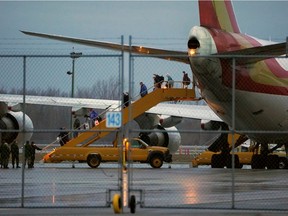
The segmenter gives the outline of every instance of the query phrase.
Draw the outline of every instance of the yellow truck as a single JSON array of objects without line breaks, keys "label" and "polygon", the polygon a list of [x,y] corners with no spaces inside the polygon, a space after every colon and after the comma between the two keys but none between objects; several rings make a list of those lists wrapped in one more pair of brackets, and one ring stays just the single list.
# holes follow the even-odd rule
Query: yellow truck
[{"label": "yellow truck", "polygon": [[[200,165],[211,165],[211,160],[213,155],[216,154],[220,154],[220,152],[215,153],[215,152],[210,151],[206,150],[198,155],[192,159],[192,165],[193,167],[197,167]],[[256,153],[248,151],[246,152],[235,152],[235,155],[238,155],[240,165],[237,167],[235,168],[242,168],[244,164],[245,165],[251,165],[253,155]],[[284,152],[275,152],[268,155],[278,155],[279,159],[279,169],[283,169],[288,168],[288,161],[286,157],[286,153]]]},{"label": "yellow truck", "polygon": [[129,140],[124,138],[123,145],[123,150],[115,145],[113,146],[97,146],[77,147],[73,147],[65,148],[65,145],[56,151],[55,150],[46,155],[45,155],[43,159],[44,163],[58,163],[64,161],[74,161],[85,162],[92,168],[97,168],[101,162],[121,162],[122,158],[127,161],[140,162],[144,163],[148,163],[154,168],[159,168],[163,165],[163,161],[168,163],[172,162],[172,156],[169,151],[169,149],[165,147],[155,146],[150,146],[140,139],[136,138]]},{"label": "yellow truck", "polygon": [[[213,142],[206,150],[197,155],[193,157],[192,162],[192,167],[197,167],[200,165],[211,165],[212,168],[221,168],[225,167],[230,168],[232,167],[232,155],[231,151],[233,142],[235,143],[235,151],[234,164],[235,168],[241,168],[245,165],[251,165],[251,169],[263,169],[267,166],[267,169],[288,169],[288,161],[286,153],[283,149],[279,150],[281,146],[273,144],[268,144],[267,146],[263,146],[259,143],[254,142],[250,140],[250,142],[244,143],[244,142],[249,139],[245,136],[237,134],[228,134],[227,142],[229,146],[228,152],[222,153],[220,149],[214,148],[214,143],[216,143],[219,147],[219,143]],[[230,150],[230,154],[226,154],[229,152]],[[209,148],[212,146],[213,148]],[[214,149],[215,151],[211,150]]]}]

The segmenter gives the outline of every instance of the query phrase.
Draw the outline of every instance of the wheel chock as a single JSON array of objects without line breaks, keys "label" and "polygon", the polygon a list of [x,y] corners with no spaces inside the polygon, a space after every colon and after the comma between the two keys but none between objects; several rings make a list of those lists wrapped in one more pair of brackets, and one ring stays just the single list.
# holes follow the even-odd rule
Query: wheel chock
[{"label": "wheel chock", "polygon": [[113,209],[115,214],[117,214],[121,213],[122,209],[122,203],[120,194],[115,194],[113,197],[113,203],[112,201],[113,205]]}]

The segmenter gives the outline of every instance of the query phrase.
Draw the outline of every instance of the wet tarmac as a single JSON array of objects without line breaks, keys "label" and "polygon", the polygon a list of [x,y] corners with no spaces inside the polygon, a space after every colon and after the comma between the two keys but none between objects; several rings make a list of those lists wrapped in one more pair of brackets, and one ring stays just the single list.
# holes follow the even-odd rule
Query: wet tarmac
[{"label": "wet tarmac", "polygon": [[[160,169],[152,169],[148,164],[136,164],[131,166],[129,173],[131,194],[135,195],[137,202],[136,215],[154,215],[158,214],[173,215],[177,214],[182,215],[228,215],[288,215],[288,174],[286,170],[253,170],[246,168],[233,172],[229,169],[192,168],[187,164],[174,164],[170,167],[167,163]],[[85,164],[76,164],[74,169],[70,163],[52,164],[36,163],[34,169],[0,169],[0,215],[57,215],[110,215],[114,214],[111,203],[113,195],[119,192],[121,183],[119,179],[121,175],[117,164],[101,164],[98,169],[91,169]],[[123,213],[130,214],[130,209],[124,206]],[[22,178],[24,182],[24,190],[22,190]],[[233,178],[235,182],[231,183]]]}]

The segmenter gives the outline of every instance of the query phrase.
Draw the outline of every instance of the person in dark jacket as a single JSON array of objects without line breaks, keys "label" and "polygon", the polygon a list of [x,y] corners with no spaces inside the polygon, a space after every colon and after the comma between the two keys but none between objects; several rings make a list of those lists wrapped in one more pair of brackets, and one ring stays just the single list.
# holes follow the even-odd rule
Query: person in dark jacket
[{"label": "person in dark jacket", "polygon": [[19,163],[19,149],[18,144],[16,140],[14,140],[11,145],[11,149],[12,163],[12,167],[15,168],[15,161],[16,163],[16,168],[20,168]]},{"label": "person in dark jacket", "polygon": [[90,109],[89,117],[90,119],[91,124],[91,128],[95,127],[96,123],[95,124],[96,119],[98,116],[98,114],[94,109]]},{"label": "person in dark jacket", "polygon": [[182,82],[183,84],[183,88],[188,88],[188,84],[189,86],[191,81],[188,75],[184,70],[183,72],[183,78]]},{"label": "person in dark jacket", "polygon": [[61,146],[65,145],[69,140],[68,133],[69,132],[65,131],[65,127],[59,129],[63,130],[59,133],[58,137],[59,139],[59,141]]},{"label": "person in dark jacket", "polygon": [[153,76],[154,80],[154,88],[161,88],[161,86],[164,81],[164,77],[157,74],[154,74],[154,78]]},{"label": "person in dark jacket", "polygon": [[141,97],[143,97],[148,94],[148,91],[146,85],[142,82],[140,82],[140,93]]},{"label": "person in dark jacket", "polygon": [[35,156],[36,150],[43,150],[37,146],[34,142],[33,140],[31,143],[31,165],[30,163],[31,168],[35,168],[34,167]]},{"label": "person in dark jacket", "polygon": [[27,163],[28,167],[28,168],[32,168],[31,164],[32,156],[32,147],[30,143],[28,142],[30,141],[26,141],[24,148],[25,162],[24,166],[26,166]]},{"label": "person in dark jacket", "polygon": [[[75,114],[74,118],[75,118],[73,125],[74,130],[80,130],[81,128],[80,129],[81,125],[81,122],[80,121],[76,116]],[[78,136],[78,131],[76,131],[73,133],[74,137],[74,138]]]},{"label": "person in dark jacket", "polygon": [[10,154],[10,150],[9,146],[7,142],[3,142],[5,143],[2,143],[0,148],[1,150],[0,149],[1,155],[1,164],[4,169],[8,169],[9,167],[8,168]]}]

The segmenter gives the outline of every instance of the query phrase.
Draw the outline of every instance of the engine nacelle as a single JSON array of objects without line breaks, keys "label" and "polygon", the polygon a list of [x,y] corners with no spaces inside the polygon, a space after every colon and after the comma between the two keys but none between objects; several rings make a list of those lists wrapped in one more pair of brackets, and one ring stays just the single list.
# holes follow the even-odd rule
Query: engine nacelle
[{"label": "engine nacelle", "polygon": [[182,117],[168,116],[163,116],[163,114],[160,118],[159,123],[160,121],[161,126],[164,126],[162,127],[167,128],[175,126],[181,123],[182,119]]},{"label": "engine nacelle", "polygon": [[210,121],[205,120],[201,120],[201,128],[204,130],[219,130],[221,128],[222,124],[221,122],[214,121],[208,120]]},{"label": "engine nacelle", "polygon": [[[1,141],[5,141],[9,144],[16,139],[19,145],[22,145],[26,140],[30,140],[32,136],[33,126],[32,120],[25,114],[22,112],[14,112],[10,111],[3,115],[1,119],[0,120],[0,129],[5,131],[1,133],[1,138],[0,136]],[[4,132],[7,130],[14,130],[14,131],[12,131]],[[28,132],[22,133],[23,130]],[[24,123],[24,119],[25,121],[25,126]],[[17,131],[16,132],[15,130],[19,130]]]},{"label": "engine nacelle", "polygon": [[139,135],[141,139],[147,143],[148,145],[155,146],[159,146],[168,147],[169,150],[171,154],[175,153],[178,150],[181,143],[181,136],[176,127],[173,127],[165,128],[159,125],[156,125],[158,126],[154,129],[155,131],[156,132],[146,133],[142,133]]}]

